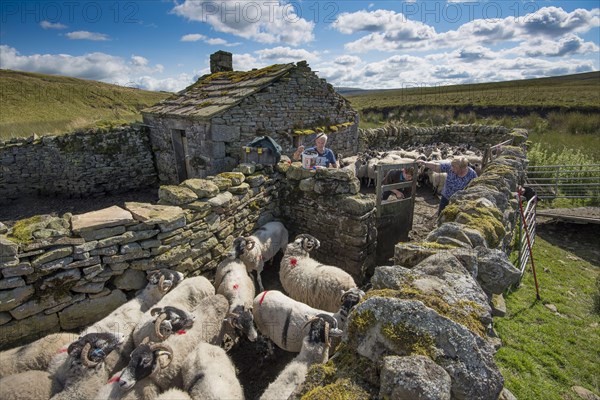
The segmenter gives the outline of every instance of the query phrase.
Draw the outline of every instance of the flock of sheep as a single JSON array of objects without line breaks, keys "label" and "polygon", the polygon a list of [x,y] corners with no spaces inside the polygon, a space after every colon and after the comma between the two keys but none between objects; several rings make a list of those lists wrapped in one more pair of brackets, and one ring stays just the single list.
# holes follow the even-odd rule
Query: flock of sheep
[{"label": "flock of sheep", "polygon": [[[341,157],[340,162],[341,167],[352,171],[359,180],[367,187],[377,185],[377,166],[381,164],[406,164],[413,163],[418,160],[444,162],[448,162],[457,157],[465,157],[477,174],[481,176],[482,160],[482,151],[467,144],[454,146],[444,143],[436,143],[429,145],[417,145],[402,149],[382,151],[376,151],[372,150],[349,157]],[[419,185],[429,184],[433,189],[434,195],[442,192],[446,177],[446,173],[438,173],[426,168],[421,167],[414,173]]]},{"label": "flock of sheep", "polygon": [[[184,278],[181,273],[165,269],[148,273],[148,284],[137,296],[85,330],[79,338],[69,333],[52,334],[30,344],[0,353],[0,399],[18,399],[244,399],[243,389],[236,375],[236,369],[227,352],[222,348],[224,332],[231,332],[252,341],[269,339],[283,350],[299,353],[267,388],[261,399],[286,399],[304,380],[310,364],[327,362],[332,340],[338,340],[346,326],[348,315],[364,295],[351,276],[339,268],[320,264],[310,257],[310,252],[320,246],[319,240],[304,233],[288,244],[288,232],[281,222],[269,222],[250,236],[236,238],[230,256],[217,267],[214,285],[204,277]],[[273,258],[280,250],[284,252],[279,271],[281,284],[287,294],[274,290],[264,291],[260,275],[265,263]],[[260,292],[256,294],[252,271],[256,272]]]}]

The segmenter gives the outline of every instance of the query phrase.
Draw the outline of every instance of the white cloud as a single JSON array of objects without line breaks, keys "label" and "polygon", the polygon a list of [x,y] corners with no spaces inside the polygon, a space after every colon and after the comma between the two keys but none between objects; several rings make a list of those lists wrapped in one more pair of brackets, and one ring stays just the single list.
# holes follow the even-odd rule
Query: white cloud
[{"label": "white cloud", "polygon": [[207,36],[200,34],[187,34],[183,36],[179,39],[183,42],[193,42],[202,41],[210,45],[214,45],[230,47],[237,46],[241,43],[228,43],[225,39],[219,38],[208,38]]},{"label": "white cloud", "polygon": [[267,61],[270,63],[283,63],[296,62],[304,60],[308,61],[309,63],[319,61],[319,54],[315,52],[310,52],[303,49],[295,49],[288,47],[275,47],[275,48],[259,50],[255,52],[259,57],[259,59]]},{"label": "white cloud", "polygon": [[75,40],[82,40],[101,41],[105,41],[109,40],[109,36],[105,34],[86,31],[75,31],[64,34],[70,39]]},{"label": "white cloud", "polygon": [[131,61],[132,65],[137,66],[147,66],[149,61],[145,58],[141,56],[132,55],[131,57]]},{"label": "white cloud", "polygon": [[21,55],[16,49],[6,45],[0,45],[0,66],[4,69],[8,69],[49,74],[68,76],[130,86],[134,83],[139,87],[152,90],[174,90],[173,88],[181,89],[191,83],[191,77],[186,77],[184,73],[176,78],[157,79],[150,76],[163,71],[164,67],[159,64],[150,67],[148,60],[141,56],[133,55],[129,62],[123,58],[99,52],[88,53],[80,56],[75,56],[64,54],[43,54]]},{"label": "white cloud", "polygon": [[528,42],[521,43],[521,45],[507,51],[513,54],[524,54],[530,57],[559,57],[577,54],[598,54],[600,49],[594,42],[587,42],[575,34],[567,34],[558,40],[538,39],[534,39]]},{"label": "white cloud", "polygon": [[347,55],[342,56],[338,57],[333,61],[335,64],[347,66],[354,65],[361,63],[361,59],[359,57]]},{"label": "white cloud", "polygon": [[187,34],[183,36],[182,36],[180,40],[183,42],[194,42],[202,40],[205,40],[207,37],[205,35],[199,34]]},{"label": "white cloud", "polygon": [[438,33],[433,27],[418,21],[409,20],[402,14],[387,10],[359,11],[352,13],[343,13],[333,25],[340,33],[351,34],[359,32],[367,32],[364,36],[345,45],[346,50],[353,52],[366,52],[374,50],[385,51],[395,51],[407,49],[424,51],[448,48],[484,45],[488,46],[493,44],[531,42],[540,36],[555,39],[568,34],[588,32],[600,25],[600,9],[591,10],[577,9],[571,12],[567,12],[560,8],[552,7],[544,7],[535,12],[519,17],[478,19],[465,23],[457,29]]},{"label": "white cloud", "polygon": [[186,0],[182,3],[176,5],[171,12],[190,20],[209,24],[216,31],[235,35],[262,43],[271,43],[282,42],[293,46],[314,41],[314,22],[301,18],[296,12],[297,3],[281,4],[277,2],[257,2],[253,0],[238,0],[234,2],[216,2],[212,0]]},{"label": "white cloud", "polygon": [[45,20],[40,22],[40,26],[44,29],[66,29],[67,27],[66,25],[59,23],[53,23]]}]

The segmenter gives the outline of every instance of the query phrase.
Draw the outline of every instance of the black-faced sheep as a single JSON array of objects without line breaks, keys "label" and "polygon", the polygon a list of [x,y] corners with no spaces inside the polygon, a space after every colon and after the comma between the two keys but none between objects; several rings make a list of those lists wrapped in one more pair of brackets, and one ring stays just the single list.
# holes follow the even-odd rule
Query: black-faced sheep
[{"label": "black-faced sheep", "polygon": [[257,230],[250,236],[236,238],[233,243],[233,249],[229,256],[232,258],[239,258],[245,265],[248,272],[256,271],[258,285],[261,292],[264,288],[261,279],[261,273],[264,267],[265,262],[271,260],[280,250],[284,251],[288,242],[288,231],[281,222],[274,221],[267,223]]},{"label": "black-faced sheep", "polygon": [[304,382],[309,367],[314,364],[327,362],[329,357],[330,339],[330,324],[335,324],[335,320],[329,315],[317,315],[305,323],[310,326],[308,333],[303,339],[300,353],[292,360],[278,376],[274,382],[269,385],[261,397],[261,400],[276,400],[288,398],[296,388],[296,387]]},{"label": "black-faced sheep", "polygon": [[178,272],[163,269],[152,272],[147,276],[148,282],[147,286],[135,297],[112,312],[107,316],[101,320],[86,328],[85,332],[107,332],[118,333],[124,335],[125,340],[120,351],[115,353],[108,358],[105,363],[111,374],[121,369],[127,364],[129,355],[134,348],[134,344],[132,335],[133,331],[140,321],[144,314],[183,279],[183,275]]},{"label": "black-faced sheep", "polygon": [[103,332],[86,334],[69,345],[66,360],[54,370],[49,367],[49,372],[53,380],[54,388],[60,391],[51,398],[55,400],[63,399],[67,400],[93,398],[100,386],[104,384],[110,375],[104,362],[109,354],[120,346],[124,340],[123,335]]},{"label": "black-faced sheep", "polygon": [[244,397],[242,388],[236,376],[236,372],[235,367],[225,351],[220,347],[206,343],[200,343],[193,352],[186,359],[182,367],[184,389],[190,394],[193,399],[216,400],[222,399],[235,400],[243,400]]},{"label": "black-faced sheep", "polygon": [[157,368],[154,359],[153,352],[144,351],[140,344],[135,350],[136,354],[140,354],[136,360],[133,352],[129,363],[123,371],[120,377],[120,385],[125,389],[132,388],[138,381],[148,377],[163,391],[173,387],[182,388],[183,384],[181,374],[181,367],[185,359],[185,355],[190,354],[197,345],[202,342],[219,342],[223,321],[227,314],[229,305],[225,297],[218,295],[203,298],[194,312],[196,318],[193,327],[189,329],[185,335],[172,335],[157,345],[171,347],[171,360],[168,368]]},{"label": "black-faced sheep", "polygon": [[252,305],[255,295],[255,288],[253,280],[249,275],[244,264],[241,262],[233,260],[226,260],[218,266],[215,278],[215,285],[217,288],[217,293],[226,297],[229,303],[229,314],[227,320],[234,328],[238,329],[251,341],[257,340],[257,333],[254,324],[252,312]]},{"label": "black-faced sheep", "polygon": [[[147,336],[152,342],[165,340],[168,335],[168,325],[171,317],[179,319],[175,322],[177,330],[170,332],[172,333],[184,328],[178,326],[185,323],[185,319],[192,318],[193,312],[197,307],[201,300],[208,296],[215,294],[215,289],[208,279],[200,276],[199,277],[187,278],[182,281],[159,301],[152,309],[145,312],[133,332],[133,340],[134,346],[139,345]],[[167,313],[161,312],[157,315],[158,309],[172,311]],[[180,310],[179,312],[167,307],[174,307]],[[157,321],[165,317],[167,318],[162,321]]]},{"label": "black-faced sheep", "polygon": [[324,265],[309,257],[309,252],[320,247],[320,242],[309,234],[302,234],[297,236],[295,240],[287,246],[284,256],[281,262],[279,275],[282,286],[289,296],[312,307],[325,311],[334,312],[339,309],[341,293],[357,286],[352,276],[338,267]]},{"label": "black-faced sheep", "polygon": [[38,340],[26,345],[4,351],[0,353],[0,378],[11,375],[30,370],[46,370],[54,356],[62,349],[66,350],[66,347],[78,337],[76,334],[63,332],[48,335]]}]

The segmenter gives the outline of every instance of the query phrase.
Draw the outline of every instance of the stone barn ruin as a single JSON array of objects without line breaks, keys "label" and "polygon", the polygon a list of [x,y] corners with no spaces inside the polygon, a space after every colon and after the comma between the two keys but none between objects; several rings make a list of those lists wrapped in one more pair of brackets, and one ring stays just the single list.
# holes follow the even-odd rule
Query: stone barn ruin
[{"label": "stone barn ruin", "polygon": [[330,134],[329,144],[341,152],[356,152],[358,115],[345,98],[335,92],[334,88],[310,69],[305,61],[287,64],[278,64],[245,72],[233,71],[231,53],[220,51],[211,56],[211,74],[203,76],[196,82],[179,93],[143,111],[144,123],[148,125],[160,183],[179,183],[190,178],[201,178],[223,171],[229,171],[243,160],[242,147],[258,136],[269,136],[282,146],[284,153],[288,153],[300,144],[309,142],[319,131]]}]

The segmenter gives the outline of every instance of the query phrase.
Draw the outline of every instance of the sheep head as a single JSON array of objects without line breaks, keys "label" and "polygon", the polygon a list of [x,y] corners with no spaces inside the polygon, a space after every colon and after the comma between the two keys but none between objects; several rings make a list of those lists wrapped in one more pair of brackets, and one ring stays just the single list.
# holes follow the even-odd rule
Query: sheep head
[{"label": "sheep head", "polygon": [[358,304],[365,295],[364,291],[358,288],[351,288],[346,291],[341,290],[340,304],[341,302],[340,311],[341,316],[345,319],[353,308]]},{"label": "sheep head", "polygon": [[237,305],[234,309],[228,316],[225,321],[226,321],[233,327],[240,330],[248,339],[252,342],[256,341],[258,334],[254,325],[254,319],[251,307],[247,308],[242,305]]},{"label": "sheep head", "polygon": [[136,382],[157,373],[162,369],[166,368],[172,362],[173,352],[169,345],[162,343],[158,343],[150,342],[147,337],[131,354],[129,364],[122,372],[119,378],[119,384],[122,390],[126,391],[132,389]]},{"label": "sheep head", "polygon": [[301,249],[309,253],[313,250],[317,249],[320,247],[320,243],[318,239],[317,239],[313,236],[309,234],[301,234],[297,236],[296,237],[294,243],[296,243],[300,245]]},{"label": "sheep head", "polygon": [[111,352],[124,342],[124,335],[120,334],[104,333],[90,333],[79,338],[70,344],[67,350],[68,354],[74,361],[79,362],[87,368],[93,368],[100,364],[108,355]]},{"label": "sheep head", "polygon": [[184,275],[179,272],[166,269],[161,269],[159,270],[155,270],[148,273],[147,278],[150,285],[156,285],[161,293],[165,294],[182,280]]},{"label": "sheep head", "polygon": [[155,308],[151,310],[151,315],[154,316],[158,315],[154,322],[155,328],[155,333],[158,338],[163,341],[172,334],[181,330],[192,327],[194,322],[195,316],[181,309],[175,307],[167,306],[163,308]]},{"label": "sheep head", "polygon": [[231,259],[239,258],[247,252],[252,251],[256,244],[255,240],[251,237],[239,237],[234,240],[232,247],[233,246],[232,250],[229,255]]}]

